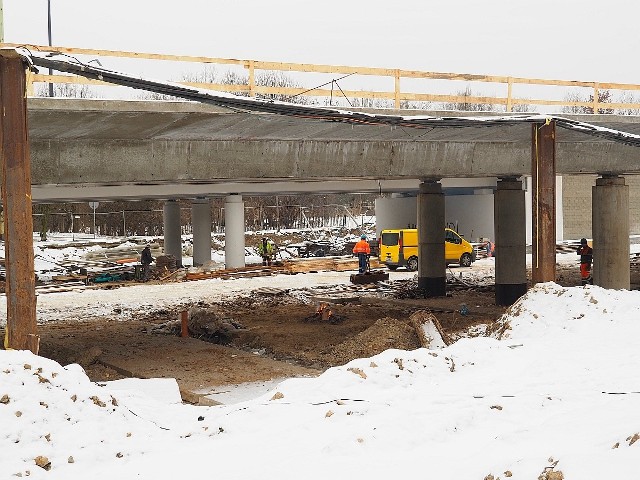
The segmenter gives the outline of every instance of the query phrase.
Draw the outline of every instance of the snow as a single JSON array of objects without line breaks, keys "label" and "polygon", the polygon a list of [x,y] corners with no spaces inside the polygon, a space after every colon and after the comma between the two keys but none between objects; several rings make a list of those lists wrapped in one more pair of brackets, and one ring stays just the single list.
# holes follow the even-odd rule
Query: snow
[{"label": "snow", "polygon": [[[225,405],[206,407],[179,404],[176,383],[170,379],[128,380],[98,384],[90,382],[79,365],[63,366],[25,351],[0,351],[0,477],[80,479],[134,478],[147,479],[200,478],[248,479],[255,478],[299,479],[354,478],[379,479],[398,478],[481,479],[490,474],[496,478],[535,479],[545,471],[561,471],[566,479],[635,478],[640,471],[640,418],[639,351],[636,339],[640,337],[640,291],[606,290],[596,286],[564,287],[547,282],[533,288],[507,312],[491,335],[463,338],[443,349],[389,350],[369,359],[358,359],[313,378],[287,379],[278,384],[263,384],[259,396],[231,395]],[[139,286],[111,291],[70,293],[39,295],[38,320],[53,321],[60,315],[96,312],[119,305],[133,309],[160,302],[167,286]],[[328,273],[231,280],[211,280],[170,285],[173,296],[186,299],[227,296],[261,286],[289,288],[338,283],[345,274]],[[494,260],[488,257],[473,265],[479,276],[489,272]],[[50,472],[34,464],[37,456],[48,457]],[[558,255],[558,262],[577,263],[575,254]]]}]

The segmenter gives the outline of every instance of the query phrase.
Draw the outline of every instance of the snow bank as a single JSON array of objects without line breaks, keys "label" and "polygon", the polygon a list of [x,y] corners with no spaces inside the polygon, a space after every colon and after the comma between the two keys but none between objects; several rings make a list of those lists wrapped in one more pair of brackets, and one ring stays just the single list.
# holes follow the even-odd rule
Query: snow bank
[{"label": "snow bank", "polygon": [[[30,472],[33,478],[136,478],[161,479],[217,476],[226,479],[268,478],[289,479],[363,478],[378,479],[417,477],[447,479],[498,477],[527,479],[536,478],[544,471],[562,471],[565,479],[632,478],[640,471],[640,419],[639,350],[637,346],[639,293],[543,284],[534,288],[503,317],[501,324],[510,327],[492,336],[463,339],[441,350],[388,350],[369,359],[358,359],[313,378],[287,380],[257,399],[227,406],[197,407],[155,401],[143,395],[124,394],[120,397],[89,381],[78,366],[63,367],[25,352],[0,352],[0,397],[8,396],[0,406],[0,472],[11,474]],[[34,465],[38,454],[51,460],[50,473]]]}]

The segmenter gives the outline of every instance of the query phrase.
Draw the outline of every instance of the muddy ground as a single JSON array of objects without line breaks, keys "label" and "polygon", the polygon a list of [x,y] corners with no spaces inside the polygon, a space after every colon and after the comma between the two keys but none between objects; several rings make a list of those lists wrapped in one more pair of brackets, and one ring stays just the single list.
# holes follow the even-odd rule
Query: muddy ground
[{"label": "muddy ground", "polygon": [[[371,356],[389,348],[414,349],[420,347],[418,337],[408,321],[409,315],[426,308],[435,314],[445,331],[452,339],[482,333],[484,326],[493,324],[504,312],[506,308],[495,305],[493,284],[485,284],[468,287],[455,282],[448,284],[448,296],[441,298],[421,298],[406,280],[394,292],[351,295],[328,304],[333,316],[323,319],[317,308],[328,299],[317,295],[304,296],[298,291],[253,292],[227,301],[208,304],[182,305],[138,314],[126,321],[117,321],[109,317],[88,321],[75,319],[40,325],[41,354],[63,364],[80,363],[93,381],[111,380],[127,376],[176,378],[183,390],[195,391],[215,385],[226,385],[303,375],[315,375],[329,367],[343,364],[353,359]],[[190,338],[180,338],[180,312],[187,309],[205,310],[212,321],[207,325],[191,325]],[[575,286],[581,283],[576,269],[558,267],[558,283],[565,286]],[[632,272],[632,285],[640,283],[637,272]]]}]

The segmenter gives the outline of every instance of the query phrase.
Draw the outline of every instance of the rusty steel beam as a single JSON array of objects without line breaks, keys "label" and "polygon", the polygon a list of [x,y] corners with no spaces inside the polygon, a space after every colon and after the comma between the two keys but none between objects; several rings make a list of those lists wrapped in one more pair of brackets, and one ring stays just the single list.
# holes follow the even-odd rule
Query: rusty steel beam
[{"label": "rusty steel beam", "polygon": [[13,349],[28,349],[37,354],[39,349],[39,338],[37,334],[35,284],[31,190],[30,156],[28,139],[25,65],[22,58],[13,50],[0,50],[0,154],[2,158],[2,200],[4,212],[5,258],[7,310],[7,323],[5,341],[5,347]]},{"label": "rusty steel beam", "polygon": [[555,203],[556,189],[556,171],[555,154],[556,150],[555,135],[555,121],[549,121],[543,124],[533,124],[532,129],[532,283],[555,282],[556,278],[556,207]]}]

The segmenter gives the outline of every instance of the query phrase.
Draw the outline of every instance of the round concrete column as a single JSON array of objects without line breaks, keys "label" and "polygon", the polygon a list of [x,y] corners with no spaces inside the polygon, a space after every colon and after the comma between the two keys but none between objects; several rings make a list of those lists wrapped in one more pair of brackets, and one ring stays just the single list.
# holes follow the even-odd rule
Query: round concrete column
[{"label": "round concrete column", "polygon": [[192,215],[193,237],[193,262],[194,266],[200,266],[210,261],[211,257],[211,211],[209,199],[196,199],[192,201]]},{"label": "round concrete column", "polygon": [[394,196],[386,198],[380,197],[376,198],[375,202],[376,228],[377,238],[380,238],[380,232],[384,229],[393,229],[416,228],[416,220],[417,216],[416,209],[416,197],[409,197]]},{"label": "round concrete column", "polygon": [[522,182],[514,178],[499,179],[494,197],[495,255],[495,297],[497,305],[510,305],[527,292],[526,261],[526,228],[525,193],[522,187]]},{"label": "round concrete column", "polygon": [[605,176],[596,180],[596,184],[592,189],[592,218],[594,259],[592,273],[595,284],[604,288],[615,289],[630,289],[629,206],[629,189],[623,177],[615,176]]},{"label": "round concrete column", "polygon": [[180,211],[180,206],[176,200],[167,200],[164,205],[163,210],[164,236],[164,253],[167,255],[172,255],[176,258],[177,266],[182,268],[182,251],[181,234]]},{"label": "round concrete column", "polygon": [[241,195],[231,195],[226,197],[225,206],[225,264],[226,268],[239,268],[245,266],[245,228],[244,205]]},{"label": "round concrete column", "polygon": [[444,207],[445,203],[441,185],[438,181],[428,181],[421,183],[417,201],[418,256],[418,287],[424,289],[426,297],[446,296],[446,271],[444,238],[445,214]]}]

